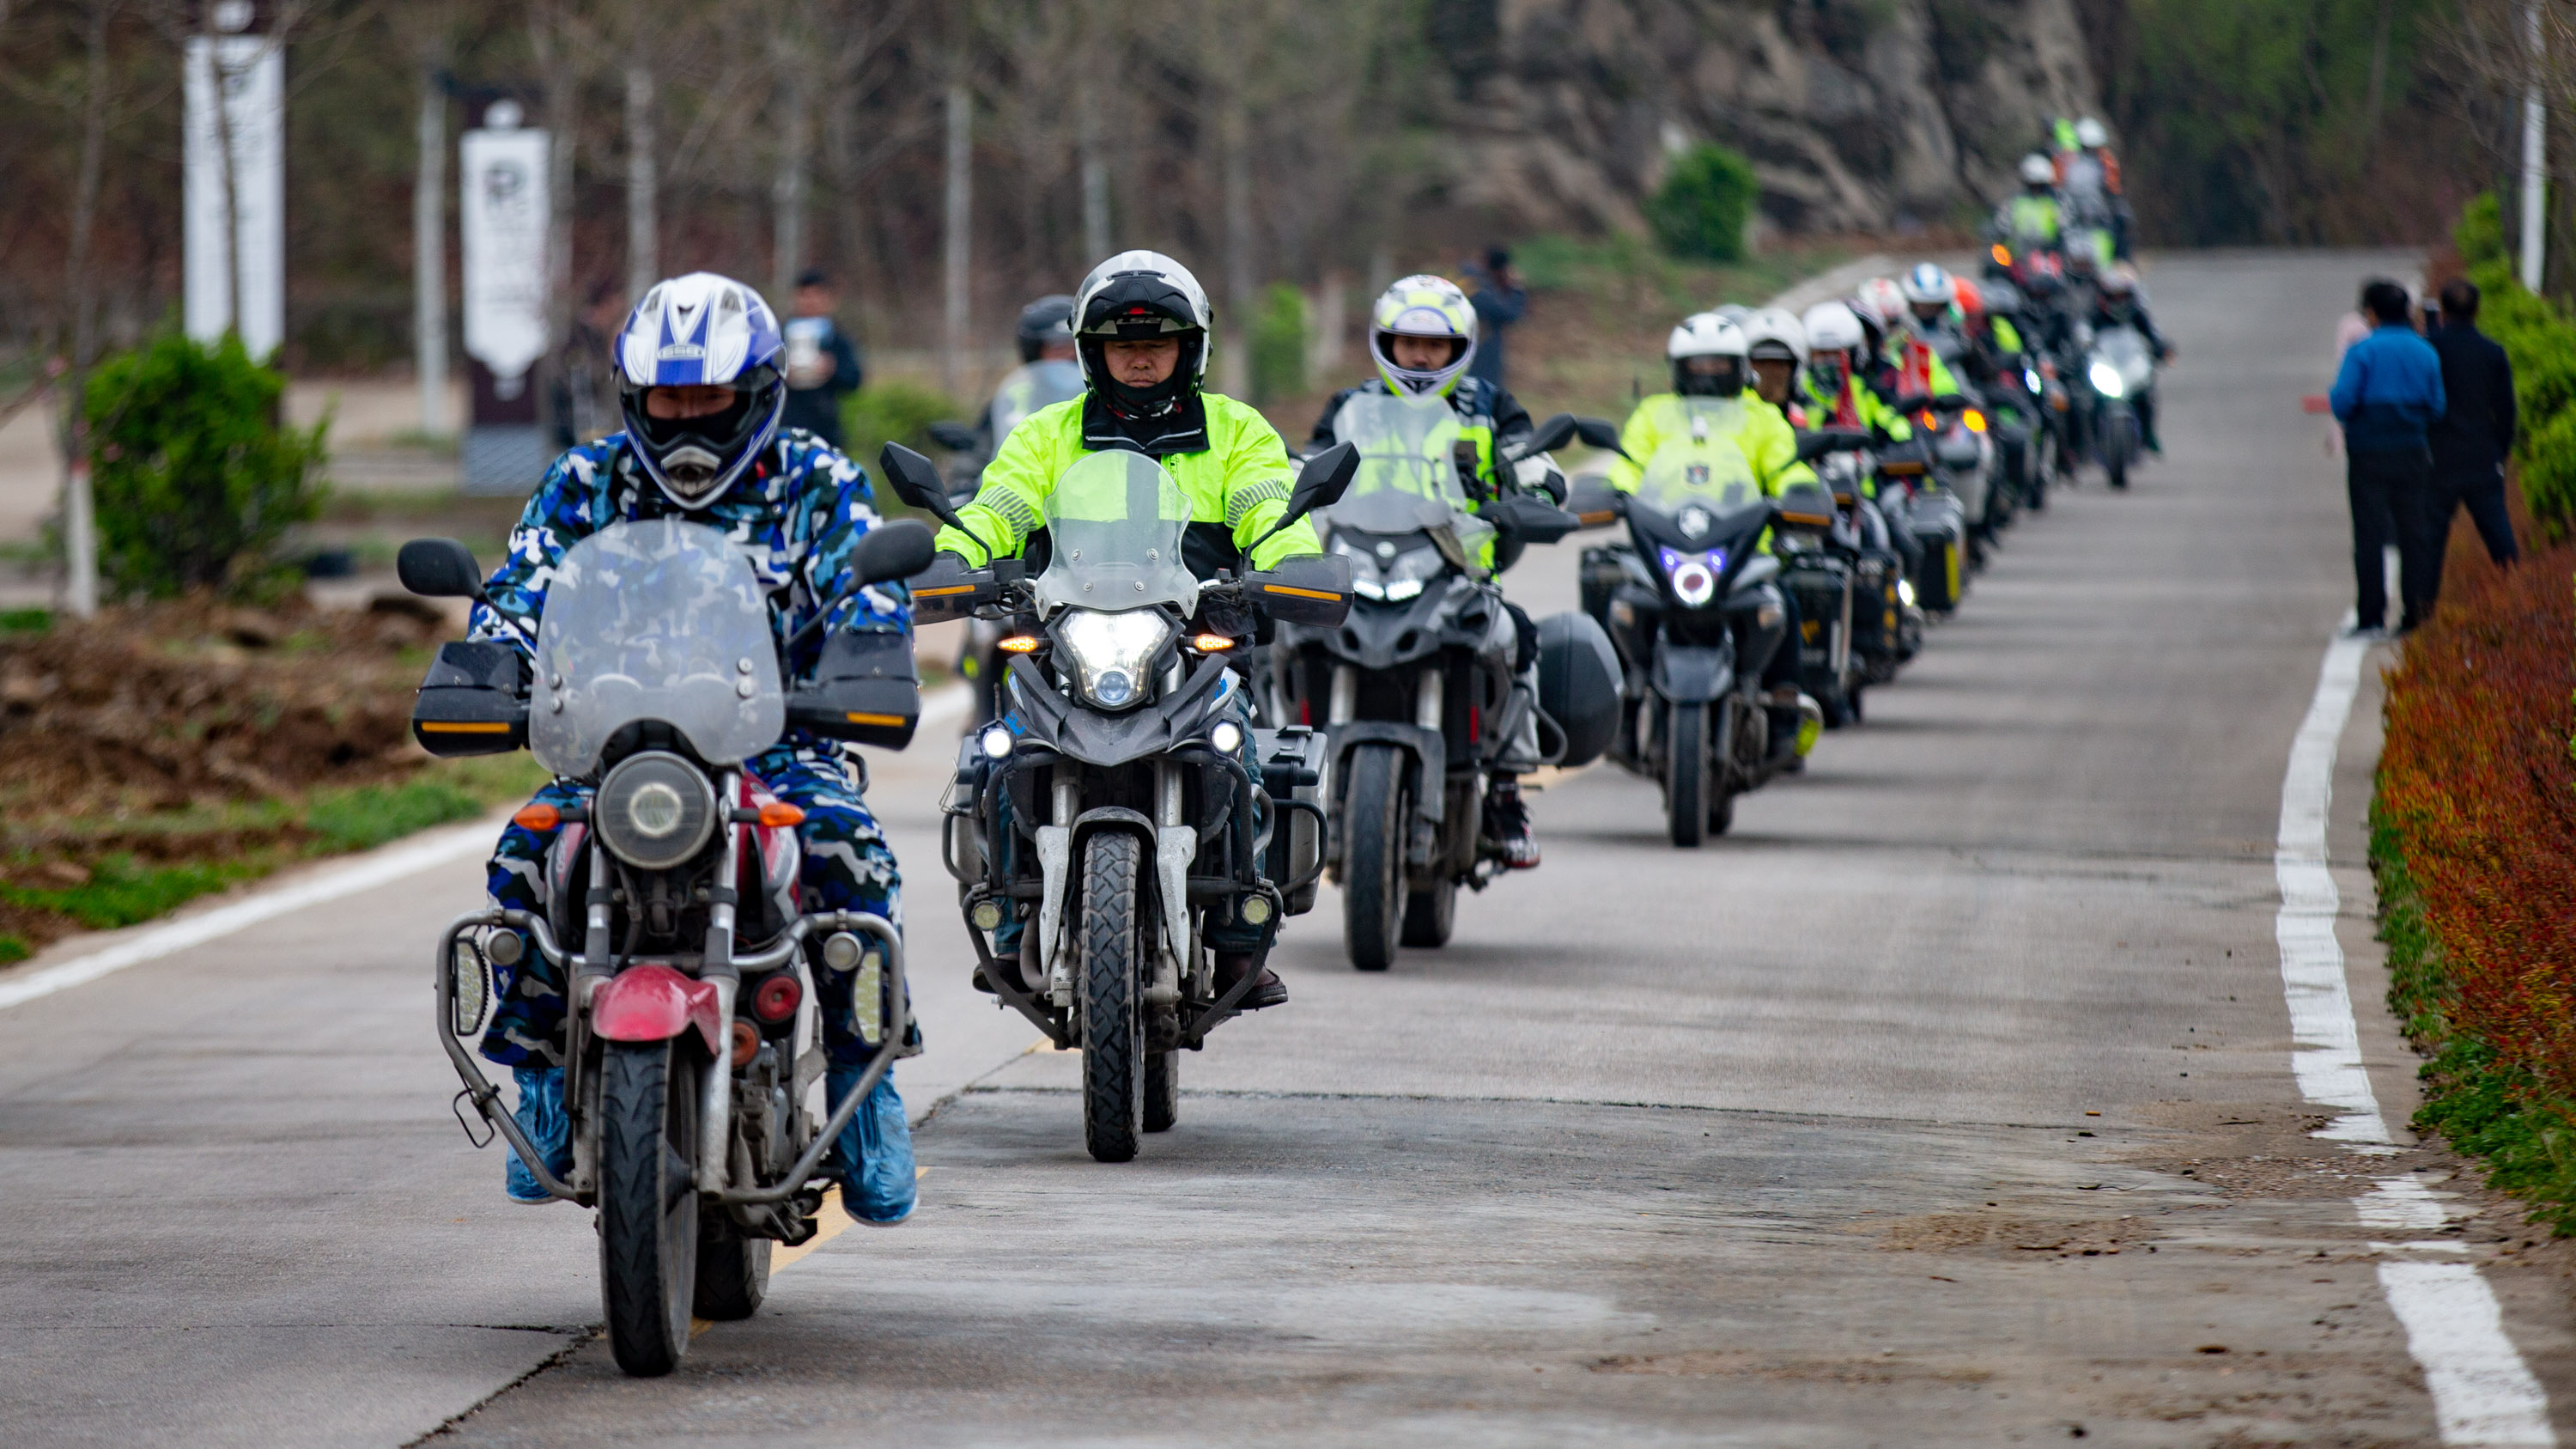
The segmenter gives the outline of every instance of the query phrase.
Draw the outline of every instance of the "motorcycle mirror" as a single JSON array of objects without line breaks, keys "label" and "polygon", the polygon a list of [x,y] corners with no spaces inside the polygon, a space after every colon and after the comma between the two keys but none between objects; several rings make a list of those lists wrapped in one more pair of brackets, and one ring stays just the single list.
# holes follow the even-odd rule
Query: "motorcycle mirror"
[{"label": "motorcycle mirror", "polygon": [[1575,421],[1575,435],[1588,446],[1616,453],[1623,457],[1628,456],[1621,445],[1620,432],[1617,426],[1607,420],[1595,417],[1577,417]]},{"label": "motorcycle mirror", "polygon": [[1875,439],[1865,431],[1838,429],[1824,429],[1799,434],[1797,440],[1797,457],[1799,462],[1809,462],[1833,452],[1858,450],[1870,447]]},{"label": "motorcycle mirror", "polygon": [[467,598],[481,603],[485,599],[481,571],[471,551],[459,541],[449,538],[426,538],[407,541],[398,552],[397,576],[404,589],[421,596]]},{"label": "motorcycle mirror", "polygon": [[853,548],[849,573],[862,585],[909,577],[926,570],[934,555],[934,531],[917,520],[908,519],[882,523],[868,531]]},{"label": "motorcycle mirror", "polygon": [[1520,456],[1528,456],[1551,451],[1564,446],[1578,436],[1579,422],[1571,413],[1561,413],[1550,417],[1538,425],[1530,436],[1519,444],[1517,450]]},{"label": "motorcycle mirror", "polygon": [[953,421],[931,422],[926,429],[927,434],[937,446],[952,452],[970,452],[978,445],[975,431],[967,425]]},{"label": "motorcycle mirror", "polygon": [[949,526],[962,528],[954,506],[947,497],[936,466],[925,456],[898,443],[888,442],[882,447],[879,459],[880,469],[899,498],[909,506],[930,514]]}]

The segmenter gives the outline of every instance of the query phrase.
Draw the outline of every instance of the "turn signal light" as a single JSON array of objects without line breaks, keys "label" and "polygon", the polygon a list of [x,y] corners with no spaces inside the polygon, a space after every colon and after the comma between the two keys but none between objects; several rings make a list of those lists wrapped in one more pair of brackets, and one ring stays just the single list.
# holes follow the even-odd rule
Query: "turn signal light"
[{"label": "turn signal light", "polygon": [[1235,645],[1235,640],[1227,636],[1211,633],[1202,633],[1192,638],[1191,647],[1201,653],[1214,653],[1232,649]]},{"label": "turn signal light", "polygon": [[736,1020],[731,1025],[731,1065],[737,1069],[747,1067],[757,1054],[760,1041],[757,1031],[750,1023]]},{"label": "turn signal light", "polygon": [[557,807],[549,804],[535,803],[522,808],[513,815],[512,820],[514,824],[524,829],[535,832],[551,831],[560,824],[561,816]]},{"label": "turn signal light", "polygon": [[787,828],[797,826],[804,822],[806,814],[800,807],[785,802],[773,801],[760,806],[758,820],[761,826],[769,828]]},{"label": "turn signal light", "polygon": [[1963,411],[1962,420],[1965,426],[1972,432],[1983,433],[1987,430],[1987,417],[1980,411],[1972,408]]},{"label": "turn signal light", "polygon": [[1990,246],[1990,256],[1997,265],[2009,267],[2012,261],[2011,253],[2004,244],[1997,243]]},{"label": "turn signal light", "polygon": [[1031,654],[1042,647],[1044,641],[1041,637],[1032,635],[1009,636],[998,641],[997,647],[1002,651],[1018,654]]},{"label": "turn signal light", "polygon": [[763,1020],[773,1023],[786,1021],[795,1014],[801,1002],[801,986],[793,974],[782,973],[768,978],[753,992],[752,1005],[754,1013]]}]

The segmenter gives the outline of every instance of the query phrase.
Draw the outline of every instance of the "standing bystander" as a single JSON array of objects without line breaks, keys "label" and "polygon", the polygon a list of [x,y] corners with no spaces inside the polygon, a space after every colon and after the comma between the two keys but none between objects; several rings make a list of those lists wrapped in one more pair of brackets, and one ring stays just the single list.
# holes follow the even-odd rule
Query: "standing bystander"
[{"label": "standing bystander", "polygon": [[[2331,411],[2344,428],[2357,592],[2355,636],[2381,637],[2387,610],[2383,554],[2390,541],[2400,545],[2402,586],[2411,599],[2426,566],[2410,546],[2420,531],[2397,524],[2417,514],[2431,485],[2433,465],[2427,430],[2446,410],[2440,356],[2410,325],[2411,300],[2406,289],[2394,281],[2373,278],[2361,291],[2362,310],[2374,329],[2346,352],[2330,396]],[[2400,621],[2400,633],[2419,622],[2410,611]]]},{"label": "standing bystander", "polygon": [[811,269],[799,276],[794,294],[794,316],[785,326],[787,395],[783,421],[787,427],[805,429],[837,449],[843,447],[842,401],[862,384],[862,365],[855,349],[833,319],[838,297],[827,274]]},{"label": "standing bystander", "polygon": [[2426,562],[2420,588],[2411,566],[2405,579],[2406,613],[2419,621],[2429,617],[2439,594],[2444,555],[2455,510],[2465,505],[2493,563],[2510,567],[2520,556],[2505,501],[2503,464],[2515,438],[2517,415],[2512,366],[2502,346],[2475,328],[2482,294],[2473,282],[2460,277],[2443,286],[2440,295],[2440,325],[2429,338],[2439,358],[2447,411],[2428,430],[2434,470],[2417,521]]},{"label": "standing bystander", "polygon": [[1478,342],[1468,372],[1499,390],[1506,388],[1505,330],[1524,318],[1529,298],[1506,250],[1498,246],[1487,249],[1481,267],[1472,261],[1462,265],[1462,270],[1477,286],[1469,299],[1478,319]]}]

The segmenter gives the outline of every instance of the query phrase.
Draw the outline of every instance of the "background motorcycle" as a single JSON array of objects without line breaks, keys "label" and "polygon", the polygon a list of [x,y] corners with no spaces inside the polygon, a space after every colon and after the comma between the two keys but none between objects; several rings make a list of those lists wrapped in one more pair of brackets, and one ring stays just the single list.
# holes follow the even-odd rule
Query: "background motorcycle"
[{"label": "background motorcycle", "polygon": [[2099,459],[2113,488],[2126,489],[2131,467],[2138,461],[2143,449],[2143,435],[2136,407],[2138,400],[2153,392],[2156,359],[2143,336],[2132,327],[2118,326],[2103,329],[2092,337],[2084,372],[2092,394],[2093,438]]},{"label": "background motorcycle", "polygon": [[[445,644],[415,703],[414,734],[436,754],[494,753],[526,745],[556,776],[592,787],[582,807],[529,806],[517,822],[556,834],[543,864],[544,914],[494,908],[462,914],[441,934],[436,955],[439,1036],[472,1104],[553,1195],[597,1207],[604,1308],[614,1358],[629,1374],[666,1374],[687,1350],[692,1317],[746,1318],[764,1296],[771,1242],[810,1239],[824,1186],[815,1176],[829,1145],[905,1047],[908,1029],[900,937],[881,917],[799,911],[797,808],[776,800],[742,765],[795,725],[819,735],[901,747],[920,713],[908,635],[841,632],[826,638],[813,684],[789,691],[783,667],[840,601],[781,649],[758,575],[724,534],[691,523],[657,520],[614,524],[576,543],[557,566],[534,642]],[[555,1178],[465,1046],[493,1008],[490,966],[515,963],[539,951],[568,983],[565,1091],[574,1161],[568,1180]],[[809,949],[836,971],[856,971],[861,1035],[876,1048],[858,1085],[819,1126],[807,1100],[824,1067]],[[399,575],[416,594],[483,600],[480,569],[461,543],[439,538],[404,545]],[[931,556],[928,529],[904,521],[870,529],[853,552],[851,590],[916,572]]]},{"label": "background motorcycle", "polygon": [[[1479,517],[1461,479],[1458,418],[1445,400],[1361,393],[1342,404],[1335,431],[1361,454],[1359,472],[1343,497],[1320,517],[1331,552],[1350,561],[1356,602],[1337,628],[1284,625],[1271,649],[1280,717],[1323,727],[1329,736],[1331,830],[1326,865],[1343,889],[1345,945],[1355,969],[1387,970],[1399,946],[1444,946],[1452,933],[1459,885],[1481,890],[1501,868],[1501,844],[1483,830],[1489,774],[1533,709],[1555,763],[1583,764],[1597,757],[1617,716],[1607,640],[1598,640],[1584,684],[1549,689],[1550,655],[1560,676],[1587,658],[1574,635],[1598,630],[1587,617],[1569,614],[1540,623],[1542,689],[1568,717],[1515,690],[1516,633],[1499,587],[1476,561],[1492,539],[1497,573],[1529,543],[1553,543],[1580,525],[1543,498],[1517,493],[1487,503]],[[1615,425],[1560,414],[1503,455],[1505,464],[1535,458],[1579,436],[1598,447],[1616,448]]]},{"label": "background motorcycle", "polygon": [[[1220,993],[1202,937],[1211,920],[1260,927],[1265,955],[1282,916],[1312,907],[1324,813],[1314,798],[1321,743],[1308,731],[1249,729],[1245,682],[1226,666],[1259,611],[1283,621],[1336,624],[1350,602],[1348,562],[1308,556],[1204,585],[1182,561],[1191,505],[1167,471],[1141,452],[1087,454],[1057,480],[1028,553],[1042,568],[1033,581],[1015,559],[966,570],[951,555],[914,585],[915,618],[1035,616],[1041,631],[1007,638],[1006,717],[965,739],[948,799],[945,853],[987,984],[1059,1045],[1081,1048],[1085,1146],[1099,1162],[1132,1160],[1142,1132],[1166,1130],[1178,1120],[1178,1054],[1234,1014],[1260,975],[1259,960]],[[928,459],[889,443],[880,464],[901,498],[963,529]],[[1341,447],[1308,465],[1275,532],[1339,495],[1354,471],[1357,454]],[[1027,918],[1020,958],[1031,980],[1001,969],[988,940],[1008,914]]]}]

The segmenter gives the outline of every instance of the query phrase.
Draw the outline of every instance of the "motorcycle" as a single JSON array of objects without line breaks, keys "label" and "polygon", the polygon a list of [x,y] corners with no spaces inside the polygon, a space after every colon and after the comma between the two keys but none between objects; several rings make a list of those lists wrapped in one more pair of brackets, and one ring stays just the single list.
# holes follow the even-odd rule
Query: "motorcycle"
[{"label": "motorcycle", "polygon": [[[956,774],[943,801],[944,853],[986,984],[1060,1048],[1081,1049],[1084,1143],[1098,1162],[1134,1159],[1141,1134],[1167,1130],[1178,1120],[1179,1055],[1238,1012],[1283,917],[1311,909],[1320,873],[1322,740],[1310,731],[1252,727],[1245,681],[1227,667],[1261,613],[1277,621],[1332,626],[1348,611],[1351,578],[1347,559],[1310,556],[1203,584],[1182,561],[1191,505],[1170,473],[1141,452],[1088,453],[1057,479],[1028,552],[1040,564],[1034,579],[1016,558],[969,570],[950,556],[913,584],[915,617],[1031,618],[1037,628],[1005,638],[1004,719],[962,740]],[[964,530],[929,459],[889,443],[881,470],[906,502]],[[1274,532],[1338,497],[1356,469],[1357,453],[1341,447],[1307,465]],[[1261,950],[1230,988],[1217,989],[1204,932],[1217,923],[1257,929]],[[1025,921],[1020,957],[1031,978],[1001,967],[989,939],[1010,917]]]},{"label": "motorcycle", "polygon": [[[525,746],[558,777],[590,786],[580,806],[530,805],[516,821],[555,834],[542,866],[543,912],[490,908],[460,914],[441,934],[434,956],[439,1037],[475,1113],[508,1141],[548,1194],[596,1208],[604,1310],[613,1357],[631,1375],[667,1374],[688,1349],[692,1318],[747,1318],[764,1298],[772,1244],[810,1241],[827,1184],[816,1175],[829,1146],[896,1059],[911,1052],[901,936],[876,915],[799,909],[799,808],[775,798],[743,764],[797,726],[820,736],[902,747],[920,715],[908,635],[842,632],[825,638],[812,684],[791,688],[785,666],[841,599],[783,647],[774,641],[763,582],[723,533],[677,519],[615,523],[575,543],[556,567],[533,639],[444,644],[414,704],[414,736],[435,755],[499,753]],[[467,1048],[494,1010],[493,967],[515,965],[534,950],[568,983],[565,1100],[573,1159],[569,1177],[554,1176]],[[857,1087],[821,1122],[806,1101],[826,1065],[814,1000],[816,963],[856,975],[860,1034],[874,1049]],[[425,538],[400,550],[400,579],[415,594],[484,600],[481,570],[461,543]],[[849,590],[910,575],[930,560],[931,533],[918,522],[872,528],[855,548]]]},{"label": "motorcycle", "polygon": [[1784,530],[1774,537],[1787,585],[1798,604],[1801,626],[1801,689],[1821,704],[1829,729],[1861,720],[1865,687],[1892,681],[1904,663],[1920,651],[1925,620],[1886,519],[1861,486],[1872,466],[1868,433],[1828,430],[1800,436],[1799,456],[1812,464],[1834,505],[1836,520],[1826,531]]},{"label": "motorcycle", "polygon": [[[1476,560],[1493,540],[1497,574],[1529,543],[1554,543],[1580,524],[1539,496],[1514,492],[1475,510],[1462,480],[1475,472],[1472,444],[1462,474],[1458,418],[1444,399],[1358,393],[1342,403],[1335,430],[1360,453],[1360,469],[1345,496],[1319,516],[1331,553],[1350,560],[1356,601],[1339,627],[1283,625],[1270,651],[1281,716],[1325,729],[1332,815],[1325,868],[1343,890],[1345,947],[1356,970],[1388,970],[1398,946],[1439,947],[1451,937],[1460,885],[1479,892],[1504,869],[1502,843],[1484,828],[1488,780],[1530,714],[1557,743],[1541,755],[1556,764],[1584,764],[1597,757],[1615,723],[1615,672],[1607,641],[1587,617],[1566,614],[1540,623],[1542,699],[1515,687],[1516,633],[1501,590]],[[1531,462],[1574,438],[1615,449],[1614,425],[1559,415],[1503,456],[1503,463]],[[1588,659],[1592,671],[1570,685],[1566,679]]]},{"label": "motorcycle", "polygon": [[2092,433],[2097,455],[2113,488],[2126,489],[2130,471],[2143,453],[2143,434],[2135,404],[2152,393],[2156,359],[2144,338],[2135,328],[2114,325],[2093,335],[2086,357],[2085,373],[2092,395]]},{"label": "motorcycle", "polygon": [[[1578,514],[1612,513],[1628,525],[1629,543],[1586,549],[1582,572],[1584,603],[1613,641],[1623,667],[1622,721],[1607,754],[1622,767],[1663,784],[1669,837],[1676,846],[1693,847],[1731,827],[1735,798],[1793,767],[1794,751],[1773,752],[1768,704],[1759,680],[1773,655],[1788,642],[1780,560],[1757,546],[1771,526],[1829,527],[1833,504],[1817,489],[1794,490],[1777,502],[1762,494],[1741,454],[1730,445],[1677,440],[1657,450],[1634,493],[1581,497]],[[1707,432],[1721,439],[1731,431],[1716,419]],[[1801,714],[1820,707],[1802,698]]]}]

